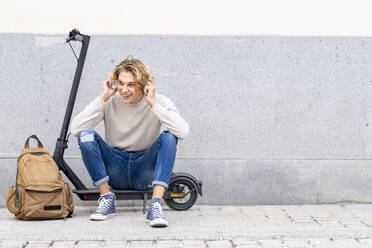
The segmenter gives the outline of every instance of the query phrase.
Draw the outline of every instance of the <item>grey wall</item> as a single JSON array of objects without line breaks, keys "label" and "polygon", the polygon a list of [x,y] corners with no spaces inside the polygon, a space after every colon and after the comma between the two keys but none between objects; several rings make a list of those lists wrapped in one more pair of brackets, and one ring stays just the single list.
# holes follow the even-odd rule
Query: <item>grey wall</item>
[{"label": "grey wall", "polygon": [[[312,37],[194,36],[105,36],[93,35],[91,41],[74,111],[74,115],[100,93],[102,81],[108,76],[114,66],[129,54],[142,59],[152,69],[157,85],[157,92],[168,96],[176,105],[191,127],[190,136],[179,144],[175,171],[187,171],[204,181],[204,197],[199,200],[199,204],[273,204],[324,203],[342,201],[372,202],[372,186],[369,182],[372,177],[372,130],[372,97],[372,40],[368,38]],[[61,127],[75,68],[75,59],[63,36],[0,34],[0,83],[1,87],[0,156],[0,205],[4,205],[7,188],[15,181],[16,158],[22,149],[26,138],[34,133],[39,136],[47,149],[52,153]],[[82,162],[75,137],[71,137],[66,157],[72,168],[82,175],[84,182],[91,186],[90,180]],[[103,136],[103,129],[101,124],[98,129]]]}]

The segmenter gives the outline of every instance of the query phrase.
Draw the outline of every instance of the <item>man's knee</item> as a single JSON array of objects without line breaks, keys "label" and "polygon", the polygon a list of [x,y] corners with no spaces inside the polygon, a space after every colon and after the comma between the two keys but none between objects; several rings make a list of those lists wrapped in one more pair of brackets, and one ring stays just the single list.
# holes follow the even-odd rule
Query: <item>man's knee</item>
[{"label": "man's knee", "polygon": [[162,143],[166,143],[170,145],[177,145],[178,141],[178,138],[172,133],[168,131],[166,131],[161,134],[161,139]]},{"label": "man's knee", "polygon": [[94,129],[90,128],[86,129],[85,129],[79,132],[78,139],[80,146],[83,143],[89,142],[93,142],[95,139],[96,131]]}]

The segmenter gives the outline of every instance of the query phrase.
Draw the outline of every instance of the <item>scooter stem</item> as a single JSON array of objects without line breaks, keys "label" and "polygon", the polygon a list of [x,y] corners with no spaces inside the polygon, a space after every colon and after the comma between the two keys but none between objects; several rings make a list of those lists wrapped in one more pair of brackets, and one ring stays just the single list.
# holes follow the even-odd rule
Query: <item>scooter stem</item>
[{"label": "scooter stem", "polygon": [[64,150],[68,147],[67,144],[68,140],[66,138],[76,97],[86,56],[90,40],[90,36],[81,34],[78,30],[74,29],[69,33],[69,37],[65,40],[68,42],[73,41],[71,40],[82,42],[82,44],[75,73],[73,83],[70,94],[60,135],[60,136],[57,140],[55,149],[53,157],[55,161],[59,167],[70,180],[74,185],[77,189],[86,188],[84,185],[76,175],[69,167],[63,158],[64,154]]}]

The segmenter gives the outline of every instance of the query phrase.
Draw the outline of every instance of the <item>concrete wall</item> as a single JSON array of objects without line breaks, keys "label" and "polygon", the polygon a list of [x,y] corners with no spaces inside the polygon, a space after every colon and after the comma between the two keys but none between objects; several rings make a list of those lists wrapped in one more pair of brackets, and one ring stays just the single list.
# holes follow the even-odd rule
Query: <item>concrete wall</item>
[{"label": "concrete wall", "polygon": [[[372,94],[372,38],[235,36],[120,35],[110,36],[93,35],[89,49],[74,111],[74,115],[100,93],[102,81],[108,76],[114,66],[130,53],[141,59],[150,66],[156,79],[158,93],[166,95],[173,101],[185,119],[190,123],[191,133],[187,140],[179,143],[175,171],[187,171],[204,181],[204,197],[198,201],[202,204],[274,204],[319,203],[342,201],[372,202],[372,186],[369,182],[372,177],[372,130],[372,108],[370,103]],[[1,87],[0,156],[0,205],[4,205],[7,188],[15,182],[16,159],[29,135],[36,133],[52,154],[62,124],[76,63],[70,48],[64,41],[65,35],[9,34],[0,34],[0,83]],[[76,138],[71,136],[66,156],[72,168],[81,174],[84,182],[91,186],[90,180],[82,162]],[[97,128],[103,136],[102,125]]]}]

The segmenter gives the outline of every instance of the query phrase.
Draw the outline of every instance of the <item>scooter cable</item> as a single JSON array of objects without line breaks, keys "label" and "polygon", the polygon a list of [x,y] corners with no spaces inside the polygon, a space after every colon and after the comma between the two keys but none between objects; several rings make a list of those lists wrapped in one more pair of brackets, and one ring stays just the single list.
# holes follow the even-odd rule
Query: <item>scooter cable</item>
[{"label": "scooter cable", "polygon": [[70,43],[69,41],[68,44],[70,45],[70,49],[71,48],[76,59],[78,61],[79,58],[77,56],[71,44]]}]

